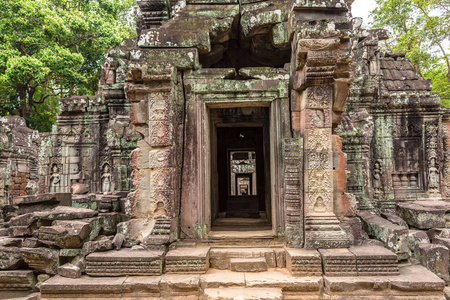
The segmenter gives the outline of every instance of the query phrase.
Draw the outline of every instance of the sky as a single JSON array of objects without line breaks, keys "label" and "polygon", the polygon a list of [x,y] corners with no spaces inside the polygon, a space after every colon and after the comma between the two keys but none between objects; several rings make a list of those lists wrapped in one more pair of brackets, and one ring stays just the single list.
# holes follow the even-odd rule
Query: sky
[{"label": "sky", "polygon": [[370,11],[374,9],[376,6],[375,0],[355,0],[353,4],[352,5],[352,13],[353,17],[362,17],[365,25],[368,25],[371,20],[369,17]]}]

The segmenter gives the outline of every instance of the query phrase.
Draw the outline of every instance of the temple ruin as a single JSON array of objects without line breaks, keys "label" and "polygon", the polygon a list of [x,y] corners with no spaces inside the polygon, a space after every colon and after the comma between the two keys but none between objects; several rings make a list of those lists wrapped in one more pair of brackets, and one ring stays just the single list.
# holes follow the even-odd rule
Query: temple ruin
[{"label": "temple ruin", "polygon": [[360,19],[351,17],[351,0],[139,0],[137,16],[137,37],[108,52],[96,96],[61,99],[59,120],[51,133],[39,133],[26,127],[24,119],[14,116],[0,117],[0,290],[11,299],[22,293],[30,299],[316,299],[445,299],[449,297],[450,199],[450,111],[442,107],[439,95],[431,91],[431,82],[418,75],[405,53],[382,53],[378,44],[389,36],[385,30],[365,30]]}]

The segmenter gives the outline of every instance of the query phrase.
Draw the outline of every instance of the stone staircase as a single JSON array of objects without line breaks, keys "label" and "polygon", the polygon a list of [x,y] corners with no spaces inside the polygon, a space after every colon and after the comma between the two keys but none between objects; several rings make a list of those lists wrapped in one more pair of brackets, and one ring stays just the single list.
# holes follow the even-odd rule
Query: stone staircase
[{"label": "stone staircase", "polygon": [[[101,298],[120,299],[200,299],[204,300],[261,299],[350,299],[417,299],[418,295],[423,295],[425,299],[443,299],[444,282],[421,266],[406,266],[399,268],[396,255],[381,246],[362,246],[345,249],[310,250],[279,247],[239,247],[235,246],[195,247],[182,244],[175,249],[170,249],[165,255],[161,256],[144,250],[134,254],[128,250],[119,255],[124,250],[94,253],[87,257],[87,270],[96,270],[91,274],[75,280],[56,276],[42,285],[42,299],[97,299]],[[126,267],[135,265],[132,256],[142,262],[151,262],[151,266],[161,266],[159,275],[153,267],[154,276],[127,276],[136,274],[135,269]],[[120,262],[112,263],[111,257],[120,258]],[[106,275],[112,268],[115,273]],[[90,265],[95,261],[95,269]],[[119,277],[110,278],[111,274]],[[101,270],[104,265],[105,271]]]}]

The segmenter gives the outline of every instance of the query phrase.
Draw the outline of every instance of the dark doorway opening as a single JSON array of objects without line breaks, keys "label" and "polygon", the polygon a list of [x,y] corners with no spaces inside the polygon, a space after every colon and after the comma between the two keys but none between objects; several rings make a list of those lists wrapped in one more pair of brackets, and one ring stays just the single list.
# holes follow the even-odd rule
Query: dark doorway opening
[{"label": "dark doorway opening", "polygon": [[238,231],[271,230],[270,160],[269,109],[264,107],[251,108],[211,109],[211,118],[213,129],[213,144],[212,167],[214,176],[212,188],[212,217],[213,231]]},{"label": "dark doorway opening", "polygon": [[263,138],[263,127],[223,127],[217,129],[218,152],[217,155],[219,187],[219,215],[224,215],[228,218],[232,217],[245,218],[260,218],[260,211],[265,212],[266,208],[265,199],[265,180]]}]

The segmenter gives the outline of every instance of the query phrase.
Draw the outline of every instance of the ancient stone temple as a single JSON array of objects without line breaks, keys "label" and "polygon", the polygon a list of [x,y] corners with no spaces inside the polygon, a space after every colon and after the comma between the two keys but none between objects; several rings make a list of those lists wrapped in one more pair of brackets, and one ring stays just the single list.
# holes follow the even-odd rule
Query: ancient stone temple
[{"label": "ancient stone temple", "polygon": [[108,52],[96,96],[60,99],[61,112],[52,133],[41,134],[27,128],[23,118],[0,117],[0,289],[8,298],[51,299],[446,299],[449,277],[450,201],[450,112],[441,107],[439,95],[431,92],[431,83],[418,75],[404,53],[381,53],[378,42],[387,39],[387,31],[361,29],[362,20],[351,16],[352,0],[138,0],[137,37]]}]

